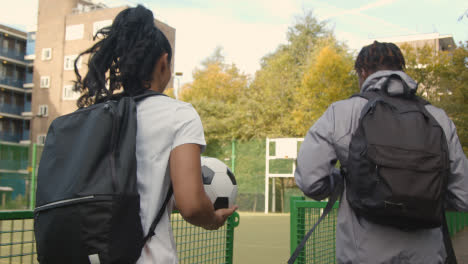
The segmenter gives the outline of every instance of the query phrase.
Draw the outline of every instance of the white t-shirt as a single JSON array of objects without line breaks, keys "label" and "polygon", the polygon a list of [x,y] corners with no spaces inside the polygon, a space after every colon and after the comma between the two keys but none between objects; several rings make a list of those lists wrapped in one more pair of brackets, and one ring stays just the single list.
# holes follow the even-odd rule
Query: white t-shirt
[{"label": "white t-shirt", "polygon": [[[140,215],[144,232],[146,235],[167,194],[170,182],[169,163],[170,152],[176,147],[188,143],[200,144],[203,151],[206,144],[202,124],[198,114],[191,104],[179,101],[166,96],[151,96],[138,103],[137,108],[137,126],[136,147],[137,169],[137,184],[140,197]],[[149,240],[143,249],[137,264],[169,264],[178,263],[177,254],[170,221],[170,217],[173,207],[173,200],[168,205],[155,231],[155,235]]]}]

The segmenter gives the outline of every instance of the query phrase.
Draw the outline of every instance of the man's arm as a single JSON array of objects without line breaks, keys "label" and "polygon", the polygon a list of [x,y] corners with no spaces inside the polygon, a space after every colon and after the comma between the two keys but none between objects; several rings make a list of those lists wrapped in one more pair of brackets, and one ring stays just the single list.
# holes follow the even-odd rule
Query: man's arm
[{"label": "man's arm", "polygon": [[331,194],[330,185],[330,180],[329,176],[336,164],[337,156],[333,145],[334,129],[334,113],[332,104],[327,110],[313,126],[309,130],[305,137],[304,141],[301,145],[300,151],[297,160],[297,167],[295,173],[295,177],[296,183],[303,192],[307,196],[317,200],[321,200],[327,197]]},{"label": "man's arm", "polygon": [[450,163],[450,173],[448,185],[448,189],[447,200],[449,207],[459,211],[463,211],[468,212],[468,162],[467,158],[464,153],[458,137],[454,123],[450,119],[450,135],[446,138],[448,138],[448,142]]}]

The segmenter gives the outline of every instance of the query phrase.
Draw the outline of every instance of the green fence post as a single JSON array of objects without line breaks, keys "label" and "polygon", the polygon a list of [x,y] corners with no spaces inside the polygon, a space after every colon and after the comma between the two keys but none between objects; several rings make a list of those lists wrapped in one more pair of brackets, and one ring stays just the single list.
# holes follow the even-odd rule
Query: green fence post
[{"label": "green fence post", "polygon": [[454,235],[454,231],[453,216],[453,212],[446,212],[446,219],[449,233],[451,237]]},{"label": "green fence post", "polygon": [[[299,217],[299,209],[296,205],[296,201],[301,201],[305,200],[305,197],[291,196],[290,199],[290,255],[291,253],[292,255],[299,243],[298,238],[303,237],[304,235],[304,218]],[[303,257],[303,253],[302,251],[295,263],[299,263],[298,259],[299,261],[301,254]],[[301,226],[301,228],[299,231],[299,226]],[[301,233],[301,236],[298,234]]]},{"label": "green fence post", "polygon": [[233,263],[234,243],[234,228],[238,226],[240,221],[239,215],[236,211],[228,218],[227,222],[226,239],[226,250],[225,263],[227,264],[231,264]]},{"label": "green fence post", "polygon": [[33,146],[32,155],[31,172],[30,191],[30,210],[34,210],[35,204],[35,199],[36,179],[36,158],[37,148],[37,144],[34,143]]},{"label": "green fence post", "polygon": [[236,153],[236,141],[234,138],[232,141],[231,161],[231,168],[233,173],[235,174],[235,169]]}]

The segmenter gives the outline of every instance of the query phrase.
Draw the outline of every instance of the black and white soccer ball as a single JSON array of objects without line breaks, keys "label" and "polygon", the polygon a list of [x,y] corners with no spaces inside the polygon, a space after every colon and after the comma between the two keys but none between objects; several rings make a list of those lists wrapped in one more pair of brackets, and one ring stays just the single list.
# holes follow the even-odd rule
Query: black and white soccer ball
[{"label": "black and white soccer ball", "polygon": [[210,199],[213,203],[215,210],[222,208],[228,208],[234,205],[236,198],[238,189],[236,181],[234,175],[230,169],[221,161],[215,158],[209,157],[201,157],[201,161],[202,175],[204,187],[205,191]]}]

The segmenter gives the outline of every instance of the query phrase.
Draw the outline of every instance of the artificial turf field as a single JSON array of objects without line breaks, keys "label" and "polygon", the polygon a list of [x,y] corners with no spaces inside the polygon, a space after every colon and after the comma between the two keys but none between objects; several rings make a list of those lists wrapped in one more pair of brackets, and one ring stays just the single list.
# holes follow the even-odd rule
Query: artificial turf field
[{"label": "artificial turf field", "polygon": [[289,231],[290,225],[289,218],[289,214],[270,214],[243,212],[239,212],[240,218],[240,225],[235,229],[234,244],[234,264],[258,264],[267,263],[271,264],[280,263],[286,263],[289,257],[289,249],[290,245],[289,238]]}]

